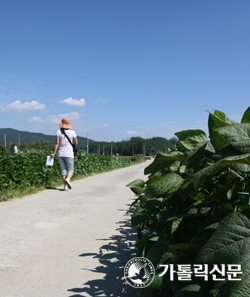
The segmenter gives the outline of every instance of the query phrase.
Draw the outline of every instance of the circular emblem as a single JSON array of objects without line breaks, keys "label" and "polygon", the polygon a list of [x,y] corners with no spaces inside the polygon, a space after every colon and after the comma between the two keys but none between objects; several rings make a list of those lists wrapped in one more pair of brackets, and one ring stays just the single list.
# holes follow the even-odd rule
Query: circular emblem
[{"label": "circular emblem", "polygon": [[155,270],[153,265],[151,261],[146,258],[142,257],[135,257],[128,261],[124,269],[124,275],[126,280],[129,285],[135,288],[142,288],[147,286],[153,281],[155,274]]}]

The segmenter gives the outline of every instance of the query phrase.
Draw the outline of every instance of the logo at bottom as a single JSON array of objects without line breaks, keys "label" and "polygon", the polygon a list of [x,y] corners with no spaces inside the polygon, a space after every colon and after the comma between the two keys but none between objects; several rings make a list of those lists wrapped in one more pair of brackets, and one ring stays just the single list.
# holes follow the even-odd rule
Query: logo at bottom
[{"label": "logo at bottom", "polygon": [[151,261],[146,258],[142,257],[135,257],[128,261],[124,269],[124,275],[126,280],[129,285],[135,288],[142,288],[147,286],[153,281],[155,274],[155,270],[153,265]]}]

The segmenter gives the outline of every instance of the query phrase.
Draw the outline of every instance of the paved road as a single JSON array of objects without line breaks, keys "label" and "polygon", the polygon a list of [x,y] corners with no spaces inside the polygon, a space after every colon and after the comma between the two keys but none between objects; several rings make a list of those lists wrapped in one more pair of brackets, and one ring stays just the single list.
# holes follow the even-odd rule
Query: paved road
[{"label": "paved road", "polygon": [[126,211],[136,196],[125,185],[138,178],[147,179],[143,174],[144,169],[150,162],[137,165],[126,168],[104,173],[72,182],[73,190],[62,191],[61,187],[50,189],[22,198],[0,203],[0,297],[71,297],[94,296],[110,296],[119,297],[136,296],[134,289],[124,282],[123,271],[126,262],[134,256],[134,249],[135,231],[130,228],[130,216],[126,215]]}]

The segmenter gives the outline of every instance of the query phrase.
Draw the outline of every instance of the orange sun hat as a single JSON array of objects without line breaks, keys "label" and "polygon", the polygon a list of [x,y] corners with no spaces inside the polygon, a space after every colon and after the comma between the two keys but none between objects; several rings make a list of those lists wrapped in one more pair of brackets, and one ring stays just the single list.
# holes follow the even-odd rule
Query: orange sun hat
[{"label": "orange sun hat", "polygon": [[67,128],[71,129],[72,127],[72,125],[70,123],[70,119],[68,117],[64,117],[62,120],[58,120],[57,122],[61,128]]}]

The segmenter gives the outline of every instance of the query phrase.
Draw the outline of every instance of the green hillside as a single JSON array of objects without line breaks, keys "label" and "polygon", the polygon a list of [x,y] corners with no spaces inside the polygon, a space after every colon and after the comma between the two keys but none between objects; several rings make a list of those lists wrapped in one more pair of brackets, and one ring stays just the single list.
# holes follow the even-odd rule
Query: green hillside
[{"label": "green hillside", "polygon": [[[20,143],[27,143],[30,141],[36,142],[35,141],[39,140],[39,141],[43,139],[45,141],[55,143],[55,135],[46,135],[42,133],[36,133],[24,131],[20,131],[15,129],[7,128],[0,128],[0,146],[4,146],[4,135],[6,132],[6,143],[10,144],[11,143],[12,143],[14,139],[18,145],[19,141],[19,136],[20,138]],[[86,147],[87,142],[87,138],[79,136],[77,136],[79,144],[80,147],[84,146]],[[93,140],[89,139],[89,143],[93,142]]]}]

